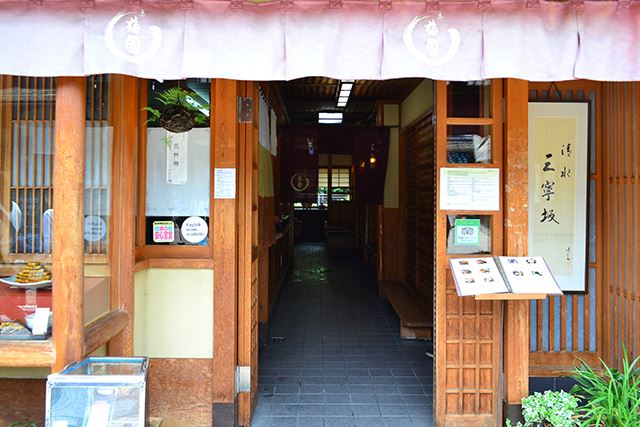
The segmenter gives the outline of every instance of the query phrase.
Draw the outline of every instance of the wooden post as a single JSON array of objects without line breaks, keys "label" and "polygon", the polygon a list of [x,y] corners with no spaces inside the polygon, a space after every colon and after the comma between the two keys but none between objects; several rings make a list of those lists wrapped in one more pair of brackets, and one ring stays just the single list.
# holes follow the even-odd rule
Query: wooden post
[{"label": "wooden post", "polygon": [[114,125],[116,131],[114,141],[113,189],[115,199],[113,205],[118,211],[113,217],[110,238],[112,250],[110,258],[111,266],[111,310],[125,310],[129,315],[129,321],[122,331],[109,342],[108,349],[110,355],[119,356],[129,356],[133,354],[133,324],[134,318],[135,246],[136,224],[135,217],[136,167],[138,148],[138,101],[139,81],[136,77],[113,75]]},{"label": "wooden post", "polygon": [[59,371],[66,365],[83,357],[84,345],[84,199],[85,186],[86,79],[82,77],[62,77],[57,79],[56,106],[54,176],[54,195],[53,246],[52,269],[54,285],[53,290],[53,338],[55,355],[53,365],[53,371]]},{"label": "wooden post", "polygon": [[[505,79],[505,104],[506,108],[504,146],[504,252],[508,256],[526,256],[528,252],[528,81],[513,79]],[[517,301],[505,301],[504,344],[505,402],[505,417],[515,421],[521,417],[521,398],[528,396],[529,365],[529,339],[530,335],[529,318],[529,301]]]},{"label": "wooden post", "polygon": [[[237,273],[237,226],[238,222],[237,199],[213,199],[213,232],[214,296],[213,376],[212,393],[214,426],[225,427],[235,425],[235,372],[237,357],[238,322],[237,305],[238,280]],[[238,81],[219,79],[212,83],[212,104],[214,108],[212,116],[213,149],[214,168],[230,168],[237,169],[238,164],[237,153],[237,109]]]}]

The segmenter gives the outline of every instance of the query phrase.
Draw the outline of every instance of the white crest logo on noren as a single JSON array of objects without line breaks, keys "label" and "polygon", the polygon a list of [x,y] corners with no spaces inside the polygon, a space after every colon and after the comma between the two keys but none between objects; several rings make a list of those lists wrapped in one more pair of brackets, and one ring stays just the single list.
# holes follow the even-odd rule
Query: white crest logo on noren
[{"label": "white crest logo on noren", "polygon": [[[425,15],[415,17],[410,24],[406,26],[403,35],[403,40],[405,45],[412,55],[425,64],[433,66],[439,66],[445,64],[453,58],[459,49],[460,43],[460,32],[456,29],[447,27],[445,18],[440,11],[435,15]],[[440,31],[440,26],[446,28],[446,32]],[[417,46],[424,46],[421,50]],[[447,51],[442,51],[444,46]]]},{"label": "white crest logo on noren", "polygon": [[106,44],[109,51],[117,57],[125,61],[137,64],[143,63],[154,56],[160,48],[162,37],[162,31],[157,25],[148,25],[143,30],[143,24],[148,18],[143,9],[141,12],[119,12],[110,20],[106,27],[104,35]]}]

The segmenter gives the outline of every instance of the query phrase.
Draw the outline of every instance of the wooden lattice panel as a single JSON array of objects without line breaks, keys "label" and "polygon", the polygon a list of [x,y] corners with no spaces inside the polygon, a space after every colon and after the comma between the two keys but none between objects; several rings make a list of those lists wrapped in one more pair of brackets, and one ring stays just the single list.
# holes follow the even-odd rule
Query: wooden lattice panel
[{"label": "wooden lattice panel", "polygon": [[640,127],[637,110],[640,99],[640,93],[636,83],[604,83],[604,126],[603,139],[605,184],[603,192],[604,218],[603,235],[607,237],[603,243],[605,264],[603,291],[604,302],[603,321],[603,358],[610,364],[620,367],[625,347],[632,358],[640,354],[640,334],[637,329],[640,324],[640,287],[639,283],[640,271],[640,252],[637,245],[640,240],[639,214],[640,192],[640,150],[638,142]]}]

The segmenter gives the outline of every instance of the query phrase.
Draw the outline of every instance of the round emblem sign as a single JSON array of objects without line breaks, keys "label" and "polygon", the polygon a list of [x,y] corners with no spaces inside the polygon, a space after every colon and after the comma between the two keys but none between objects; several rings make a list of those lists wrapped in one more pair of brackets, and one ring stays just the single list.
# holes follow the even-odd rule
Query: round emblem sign
[{"label": "round emblem sign", "polygon": [[148,60],[155,55],[161,46],[162,38],[162,31],[157,25],[149,25],[149,18],[143,10],[139,12],[120,12],[113,16],[113,17],[106,26],[104,35],[106,46],[111,53],[122,60],[136,64],[140,64]]},{"label": "round emblem sign", "polygon": [[94,215],[90,215],[85,217],[84,222],[84,240],[88,242],[96,242],[104,239],[106,235],[106,222],[102,217]]},{"label": "round emblem sign", "polygon": [[451,60],[457,52],[460,46],[460,32],[456,29],[448,26],[447,22],[442,13],[438,12],[433,15],[416,16],[412,21],[405,29],[403,35],[403,40],[405,45],[412,55],[421,62],[431,66],[439,66],[444,64]]},{"label": "round emblem sign", "polygon": [[208,226],[205,220],[197,216],[193,216],[188,218],[182,223],[181,230],[182,237],[188,242],[194,244],[200,243],[207,237],[208,233]]},{"label": "round emblem sign", "polygon": [[290,184],[292,189],[297,192],[303,192],[310,186],[310,179],[302,174],[298,173],[292,176],[290,180]]}]

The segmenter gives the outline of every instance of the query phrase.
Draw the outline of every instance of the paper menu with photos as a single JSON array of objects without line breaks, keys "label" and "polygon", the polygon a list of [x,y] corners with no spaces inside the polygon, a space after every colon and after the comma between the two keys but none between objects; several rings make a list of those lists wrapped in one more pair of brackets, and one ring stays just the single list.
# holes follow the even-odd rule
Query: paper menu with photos
[{"label": "paper menu with photos", "polygon": [[562,293],[548,266],[542,257],[483,257],[479,258],[450,258],[450,264],[457,290],[458,296],[465,296],[502,293],[525,294],[538,294],[561,295]]},{"label": "paper menu with photos", "polygon": [[490,257],[483,257],[481,258],[458,258],[450,259],[450,264],[456,286],[457,292],[459,296],[467,296],[484,294],[503,293],[510,292],[500,272],[494,259]]},{"label": "paper menu with photos", "polygon": [[560,288],[543,257],[502,257],[497,257],[499,266],[504,274],[512,293],[542,293],[552,295],[562,295]]}]

